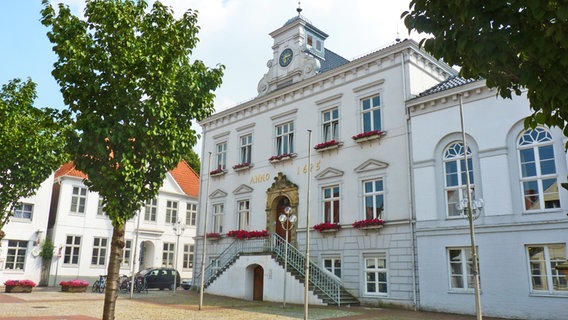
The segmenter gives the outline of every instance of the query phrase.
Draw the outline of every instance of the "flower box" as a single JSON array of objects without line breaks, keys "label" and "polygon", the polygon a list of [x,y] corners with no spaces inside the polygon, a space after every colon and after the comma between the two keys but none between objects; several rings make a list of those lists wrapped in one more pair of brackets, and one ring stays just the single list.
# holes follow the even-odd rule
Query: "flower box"
[{"label": "flower box", "polygon": [[235,165],[232,167],[234,171],[241,171],[249,169],[254,166],[252,164],[247,162],[248,163],[243,163]]},{"label": "flower box", "polygon": [[214,177],[219,176],[226,174],[226,171],[223,169],[219,168],[219,169],[214,170],[209,173],[210,175],[210,176]]},{"label": "flower box", "polygon": [[247,239],[264,238],[269,236],[268,232],[265,230],[257,231],[237,230],[232,230],[227,233],[228,238],[229,237],[234,237],[234,238],[242,240]]},{"label": "flower box", "polygon": [[207,233],[206,236],[208,240],[215,241],[219,240],[221,237],[222,236],[218,233],[213,232],[211,233]]},{"label": "flower box", "polygon": [[33,288],[37,285],[32,281],[30,280],[9,280],[4,283],[5,287],[5,292],[8,293],[31,293]]},{"label": "flower box", "polygon": [[60,282],[61,290],[63,292],[86,292],[87,288],[90,285],[87,281],[75,279],[76,280],[64,281]]},{"label": "flower box", "polygon": [[351,137],[355,142],[359,143],[372,140],[378,139],[387,133],[385,131],[375,130],[371,130],[373,131],[364,132]]},{"label": "flower box", "polygon": [[316,225],[314,225],[313,229],[321,233],[336,232],[340,230],[341,226],[337,223],[324,222]]},{"label": "flower box", "polygon": [[297,156],[297,154],[295,153],[286,153],[288,154],[276,155],[271,157],[267,160],[271,163],[277,163],[279,162],[288,160],[293,158]]},{"label": "flower box", "polygon": [[343,145],[343,142],[338,141],[334,140],[332,140],[318,144],[315,146],[314,147],[315,150],[319,152],[322,152],[330,150],[337,149]]},{"label": "flower box", "polygon": [[384,224],[384,220],[377,218],[373,218],[375,219],[368,219],[356,221],[352,224],[353,228],[365,230],[372,229],[378,229],[382,228]]}]

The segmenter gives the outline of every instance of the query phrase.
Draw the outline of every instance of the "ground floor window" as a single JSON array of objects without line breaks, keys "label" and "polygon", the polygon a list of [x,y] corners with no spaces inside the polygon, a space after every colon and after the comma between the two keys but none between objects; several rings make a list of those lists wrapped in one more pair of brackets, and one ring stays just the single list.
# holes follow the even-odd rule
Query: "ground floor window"
[{"label": "ground floor window", "polygon": [[9,240],[8,241],[7,256],[6,258],[5,269],[16,270],[24,270],[25,263],[26,257],[27,245],[27,241]]},{"label": "ground floor window", "polygon": [[323,259],[323,263],[324,269],[331,273],[339,278],[341,278],[341,261],[340,257],[326,257],[324,258]]},{"label": "ground floor window", "polygon": [[474,289],[474,281],[473,258],[471,248],[448,248],[448,259],[450,276],[450,289]]},{"label": "ground floor window", "polygon": [[131,257],[132,247],[132,240],[126,240],[125,242],[125,246],[123,250],[123,255],[121,265],[124,267],[130,266]]},{"label": "ground floor window", "polygon": [[387,276],[387,262],[385,256],[369,256],[364,258],[365,262],[365,293],[370,294],[384,294],[388,293]]},{"label": "ground floor window", "polygon": [[530,285],[532,291],[559,292],[557,291],[567,292],[568,290],[567,280],[563,274],[558,272],[555,267],[559,264],[561,264],[566,261],[566,244],[548,244],[546,245],[528,245],[527,250],[531,281]]},{"label": "ground floor window", "polygon": [[107,238],[99,238],[95,237],[93,243],[93,247],[91,263],[93,265],[104,266],[106,262],[107,240]]},{"label": "ground floor window", "polygon": [[76,265],[77,263],[78,265],[81,242],[81,236],[72,235],[66,237],[66,243],[64,252],[64,256],[63,263],[66,264],[71,264]]},{"label": "ground floor window", "polygon": [[173,243],[164,243],[163,246],[163,252],[162,265],[165,267],[170,267],[174,265],[174,254],[175,244]]},{"label": "ground floor window", "polygon": [[185,243],[184,248],[183,265],[183,269],[190,269],[193,267],[194,249],[194,245],[186,244]]}]

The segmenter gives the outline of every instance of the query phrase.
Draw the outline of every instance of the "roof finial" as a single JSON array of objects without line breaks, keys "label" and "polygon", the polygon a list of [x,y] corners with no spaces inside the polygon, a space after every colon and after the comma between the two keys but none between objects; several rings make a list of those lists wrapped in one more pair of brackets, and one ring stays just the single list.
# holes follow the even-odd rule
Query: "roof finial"
[{"label": "roof finial", "polygon": [[300,16],[302,11],[301,6],[301,1],[298,1],[298,8],[295,10],[297,11],[299,16]]}]

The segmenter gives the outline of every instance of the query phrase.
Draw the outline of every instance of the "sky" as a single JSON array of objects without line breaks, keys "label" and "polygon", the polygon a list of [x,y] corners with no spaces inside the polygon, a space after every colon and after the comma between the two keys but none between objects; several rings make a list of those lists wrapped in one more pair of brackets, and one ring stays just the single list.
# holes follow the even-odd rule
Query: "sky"
[{"label": "sky", "polygon": [[[192,59],[200,59],[210,68],[222,63],[226,67],[222,86],[216,91],[215,106],[217,112],[257,97],[257,83],[268,70],[266,64],[272,57],[273,40],[268,34],[283,25],[288,19],[297,16],[298,0],[161,0],[164,4],[171,6],[177,18],[181,17],[187,9],[198,10],[199,42],[193,52]],[[408,9],[409,0],[301,0],[302,15],[318,28],[328,34],[325,47],[350,60],[395,43],[396,37],[420,39],[416,34],[409,35],[400,17],[402,12]],[[40,22],[41,0],[0,0],[0,84],[5,84],[13,78],[30,79],[37,83],[36,107],[65,108],[59,88],[51,73],[56,58],[46,34],[47,30]],[[70,6],[75,14],[81,16],[85,5],[85,0],[61,0],[52,3],[62,2]],[[195,150],[200,154],[200,147]]]}]

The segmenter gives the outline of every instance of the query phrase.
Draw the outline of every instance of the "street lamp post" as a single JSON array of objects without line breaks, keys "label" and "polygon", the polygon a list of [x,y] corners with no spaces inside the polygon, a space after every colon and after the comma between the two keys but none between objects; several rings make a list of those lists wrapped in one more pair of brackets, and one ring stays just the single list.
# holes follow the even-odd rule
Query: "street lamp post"
[{"label": "street lamp post", "polygon": [[177,237],[174,260],[174,269],[175,271],[174,276],[173,293],[175,296],[177,284],[177,274],[178,270],[177,265],[177,261],[179,249],[179,239],[180,237],[183,233],[185,229],[186,225],[178,219],[176,223],[173,224],[173,229]]},{"label": "street lamp post", "polygon": [[288,249],[289,231],[293,229],[297,220],[297,216],[294,214],[292,214],[293,210],[291,207],[287,206],[284,210],[284,214],[281,214],[278,218],[282,226],[285,231],[285,242],[284,275],[283,298],[283,309],[286,305],[286,279],[287,269]]}]

